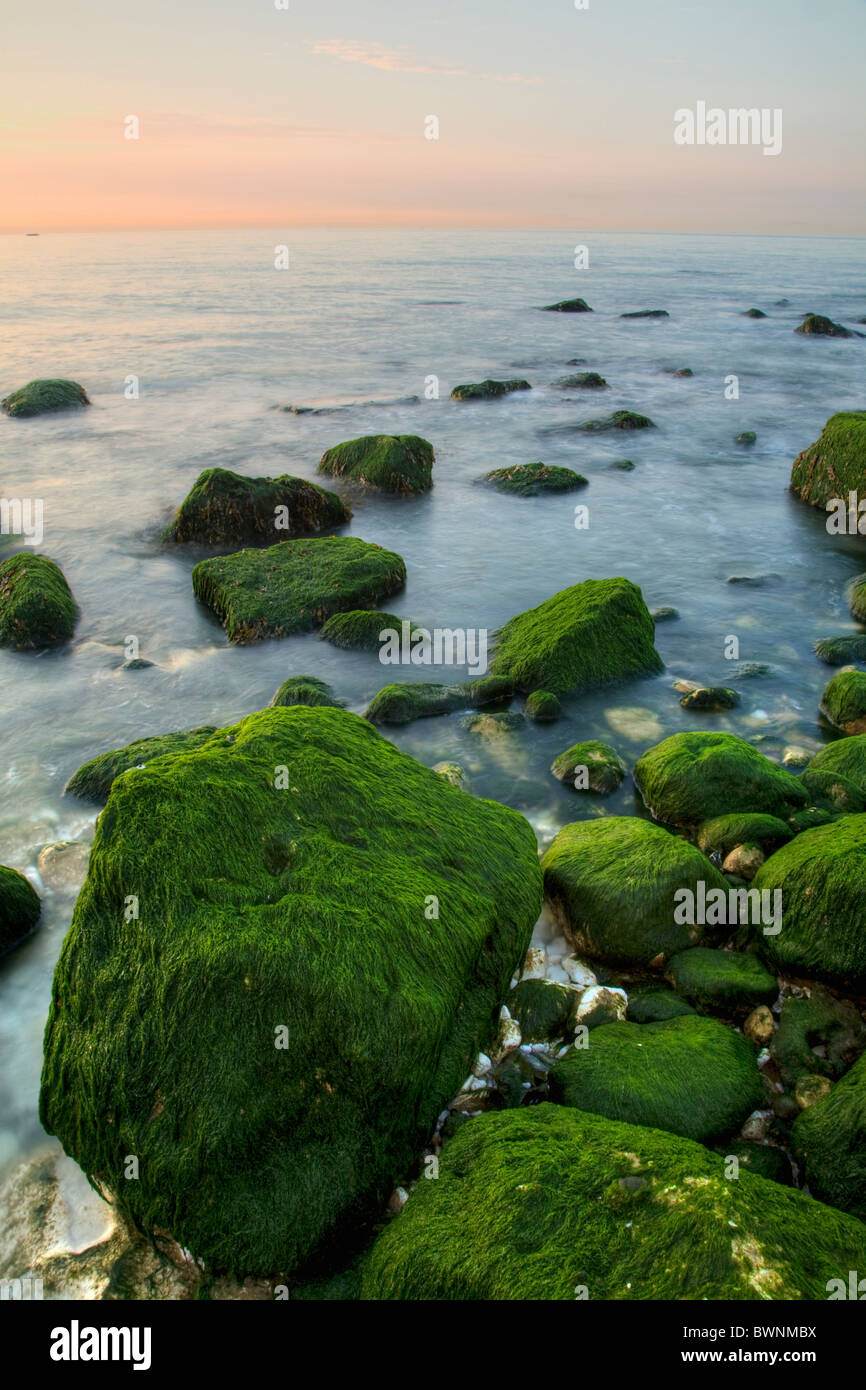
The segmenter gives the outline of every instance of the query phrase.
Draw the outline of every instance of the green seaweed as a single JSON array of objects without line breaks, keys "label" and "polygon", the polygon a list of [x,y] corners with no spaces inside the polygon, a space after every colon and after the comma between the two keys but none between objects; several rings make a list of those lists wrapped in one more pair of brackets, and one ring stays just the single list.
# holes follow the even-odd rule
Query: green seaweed
[{"label": "green seaweed", "polygon": [[495,487],[498,491],[520,497],[533,497],[540,494],[569,492],[587,485],[588,479],[568,468],[535,462],[523,465],[515,465],[494,470],[483,475],[481,481]]},{"label": "green seaweed", "polygon": [[0,956],[17,946],[34,931],[41,912],[41,903],[38,895],[26,877],[10,867],[0,866]]},{"label": "green seaweed", "polygon": [[756,748],[734,735],[722,732],[690,731],[672,735],[644,753],[635,767],[634,778],[645,804],[654,818],[662,823],[683,828],[697,827],[700,823],[733,813],[759,813],[785,820],[807,802],[807,793],[797,778],[762,755]]},{"label": "green seaweed", "polygon": [[201,473],[170,524],[163,533],[163,541],[218,546],[240,544],[264,545],[306,534],[332,530],[348,521],[352,514],[338,496],[302,479],[287,474],[276,477],[247,477],[219,468],[210,468]]},{"label": "green seaweed", "polygon": [[343,442],[326,451],[319,462],[318,472],[338,477],[345,477],[369,487],[392,493],[415,495],[427,491],[432,487],[432,467],[435,459],[433,447],[427,440],[415,435],[370,435]]},{"label": "green seaweed", "polygon": [[60,567],[48,557],[30,552],[17,552],[0,562],[0,647],[9,647],[21,650],[40,650],[59,645],[72,638],[79,615],[79,610]]},{"label": "green seaweed", "polygon": [[91,404],[84,388],[72,381],[61,379],[36,379],[15,391],[0,401],[0,405],[7,415],[17,418],[28,418],[44,414],[80,408]]}]

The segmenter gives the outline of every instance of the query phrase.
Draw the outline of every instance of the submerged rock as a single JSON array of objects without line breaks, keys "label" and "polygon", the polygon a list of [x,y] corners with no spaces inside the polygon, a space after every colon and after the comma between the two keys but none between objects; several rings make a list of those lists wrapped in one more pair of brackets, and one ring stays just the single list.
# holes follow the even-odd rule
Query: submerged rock
[{"label": "submerged rock", "polygon": [[755,319],[762,319],[767,317],[766,313],[757,308],[753,307],[744,312],[744,316],[745,316]]},{"label": "submerged rock", "polygon": [[683,1300],[826,1299],[828,1281],[866,1267],[866,1229],[861,1223],[802,1194],[742,1168],[738,1181],[729,1181],[724,1158],[689,1140],[663,1132],[549,1104],[481,1116],[465,1125],[443,1153],[437,1181],[419,1183],[406,1207],[377,1240],[363,1267],[362,1298],[370,1300],[536,1301],[613,1300]]},{"label": "submerged rock", "polygon": [[302,479],[287,475],[276,477],[246,477],[218,467],[203,471],[163,535],[164,541],[187,542],[218,546],[237,544],[265,545],[301,535],[331,530],[350,520],[351,512],[336,495]]},{"label": "submerged rock", "polygon": [[46,846],[40,851],[37,863],[38,873],[44,885],[55,891],[62,891],[70,889],[78,890],[86,874],[90,851],[90,847],[87,843],[63,840]]},{"label": "submerged rock", "polygon": [[91,404],[84,388],[72,381],[61,379],[35,379],[1,400],[0,405],[7,415],[18,418],[28,418],[44,414],[80,408]]},{"label": "submerged rock", "polygon": [[625,777],[627,770],[624,762],[610,745],[598,740],[588,740],[573,745],[558,756],[549,769],[558,780],[569,783],[577,791],[587,791],[603,795],[609,794],[617,789]]},{"label": "submerged rock", "polygon": [[729,1016],[750,1012],[759,1005],[771,1005],[776,999],[780,990],[776,978],[768,972],[756,956],[738,952],[696,947],[679,953],[669,961],[666,973],[676,990],[699,1008]]},{"label": "submerged rock", "polygon": [[38,894],[24,875],[11,868],[0,865],[0,956],[17,946],[34,931],[41,912],[41,904]]},{"label": "submerged rock", "polygon": [[679,611],[673,606],[662,606],[651,610],[651,616],[656,625],[660,622],[671,621],[679,619],[680,615]]},{"label": "submerged rock", "polygon": [[74,795],[84,799],[101,803],[106,801],[115,778],[133,769],[143,769],[155,760],[167,756],[193,752],[207,743],[216,731],[215,726],[201,726],[194,729],[140,739],[120,748],[98,755],[84,764],[70,777],[63,790],[65,795]]},{"label": "submerged rock", "polygon": [[522,497],[532,497],[540,494],[572,491],[587,485],[588,479],[568,468],[535,462],[523,465],[515,465],[487,472],[479,481],[495,487],[499,491]]},{"label": "submerged rock", "polygon": [[832,499],[843,499],[846,503],[851,490],[861,495],[866,494],[866,412],[839,412],[828,419],[818,441],[799,454],[793,463],[790,488],[804,501],[823,510]]},{"label": "submerged rock", "polygon": [[654,309],[656,310],[649,310],[633,311],[621,314],[619,318],[626,319],[655,318],[660,318],[669,317],[669,312],[664,310]]},{"label": "submerged rock", "polygon": [[615,430],[636,430],[655,427],[654,422],[648,417],[629,410],[619,410],[614,412],[609,416],[589,421],[579,427],[583,432],[603,432]]},{"label": "submerged rock", "polygon": [[858,735],[866,733],[866,673],[852,669],[845,668],[832,678],[823,692],[821,703],[821,712],[833,725],[849,735]]},{"label": "submerged rock", "polygon": [[805,317],[803,322],[793,330],[798,334],[809,335],[830,336],[848,338],[855,336],[852,331],[822,315],[810,314]]},{"label": "submerged rock", "polygon": [[635,464],[631,460],[623,458],[614,460],[608,464],[609,469],[619,471],[629,472],[635,470]]},{"label": "submerged rock", "polygon": [[743,431],[735,437],[735,443],[744,446],[750,446],[755,444],[757,439],[757,435],[755,431]]},{"label": "submerged rock", "polygon": [[[57,968],[46,1035],[41,1120],[100,1187],[146,1232],[162,1227],[210,1268],[257,1275],[290,1270],[331,1237],[345,1250],[357,1222],[378,1207],[404,1174],[493,1033],[499,1004],[530,939],[541,898],[535,838],[525,819],[501,804],[470,798],[384,740],[369,724],[344,710],[267,709],[217,733],[204,748],[119,780],[98,823],[90,868]],[[141,910],[133,926],[124,920],[124,898],[134,888]],[[141,1160],[138,1181],[123,1180],[129,1153]]]},{"label": "submerged rock", "polygon": [[269,703],[270,707],[290,707],[300,705],[318,707],[341,707],[330,685],[317,678],[302,675],[289,678],[281,684]]},{"label": "submerged rock", "polygon": [[656,820],[682,828],[696,827],[702,822],[733,813],[762,813],[784,820],[807,803],[807,794],[798,779],[762,755],[756,748],[732,734],[694,731],[672,735],[643,754],[634,770],[635,782],[648,809]]},{"label": "submerged rock", "polygon": [[63,644],[72,638],[79,615],[79,610],[60,567],[46,556],[26,551],[13,554],[0,563],[0,647],[9,647],[19,650],[41,650]]},{"label": "submerged rock", "polygon": [[402,588],[407,574],[401,556],[354,537],[328,537],[319,539],[286,541],[264,550],[252,549],[199,562],[192,571],[193,592],[223,621],[229,641],[245,644],[268,638],[278,638],[322,624],[336,612],[373,605]]},{"label": "submerged rock", "polygon": [[761,867],[754,880],[754,889],[782,892],[783,920],[781,931],[774,935],[759,933],[759,947],[764,958],[778,971],[825,982],[855,992],[866,988],[866,934],[862,931],[866,915],[866,814],[846,816],[797,835],[788,845],[782,847]]},{"label": "submerged rock", "polygon": [[727,882],[700,851],[662,828],[640,818],[621,816],[568,824],[559,831],[541,861],[547,898],[555,919],[580,954],[623,965],[654,965],[701,940],[702,927],[681,918],[692,915],[678,911],[676,894],[682,890],[696,892],[698,882],[727,893]]},{"label": "submerged rock", "polygon": [[624,577],[602,580],[588,580],[564,590],[536,607],[509,620],[498,633],[490,673],[509,678],[519,690],[545,689],[560,694],[654,674],[664,667],[653,645],[654,626],[639,589]]},{"label": "submerged rock", "polygon": [[572,1049],[553,1069],[550,1076],[551,1097],[568,1107],[603,1115],[608,1119],[649,1126],[703,1142],[737,1128],[751,1111],[761,1105],[765,1092],[756,1064],[756,1049],[746,1038],[717,1020],[691,1015],[682,1015],[663,1022],[641,1024],[622,1022],[595,1029],[587,1047]]},{"label": "submerged rock", "polygon": [[604,389],[608,387],[607,381],[598,372],[591,371],[569,375],[556,379],[550,383],[553,388],[565,390],[570,389]]},{"label": "submerged rock", "polygon": [[593,311],[583,298],[575,298],[563,301],[548,306],[544,306],[544,310],[548,312],[575,313],[578,312],[589,312]]},{"label": "submerged rock", "polygon": [[479,383],[458,385],[453,388],[451,394],[451,400],[473,400],[498,398],[510,393],[531,389],[531,384],[523,379],[494,380],[487,379]]},{"label": "submerged rock", "polygon": [[416,494],[427,491],[432,487],[432,467],[435,459],[433,447],[427,440],[415,435],[369,435],[341,443],[326,451],[319,462],[317,472],[331,476],[347,478],[371,488],[398,494]]},{"label": "submerged rock", "polygon": [[720,687],[700,687],[690,690],[681,696],[680,703],[683,708],[706,712],[718,712],[732,709],[740,705],[740,696],[734,689]]},{"label": "submerged rock", "polygon": [[427,683],[404,683],[398,682],[386,685],[376,694],[365,712],[365,718],[372,723],[405,724],[417,719],[447,714],[466,706],[468,702],[462,686]]}]

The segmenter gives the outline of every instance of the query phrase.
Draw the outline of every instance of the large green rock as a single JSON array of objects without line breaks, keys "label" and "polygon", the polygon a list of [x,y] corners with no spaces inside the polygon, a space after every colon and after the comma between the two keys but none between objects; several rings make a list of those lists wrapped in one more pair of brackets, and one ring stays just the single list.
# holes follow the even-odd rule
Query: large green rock
[{"label": "large green rock", "polygon": [[41,903],[36,891],[24,876],[12,868],[0,865],[0,957],[30,935],[35,928],[41,912]]},{"label": "large green rock", "polygon": [[855,336],[852,331],[822,315],[808,314],[801,323],[793,331],[798,334],[849,338]]},{"label": "large green rock", "polygon": [[733,813],[759,813],[785,820],[808,801],[807,793],[794,776],[768,759],[750,744],[732,734],[696,731],[675,734],[646,751],[635,766],[634,778],[645,804],[657,821],[682,828],[696,827],[702,822]]},{"label": "large green rock", "polygon": [[394,682],[387,685],[378,691],[365,712],[365,718],[375,724],[405,724],[421,718],[443,715],[467,706],[469,702],[462,686],[433,683]]},{"label": "large green rock", "polygon": [[27,418],[43,414],[80,408],[91,404],[83,387],[72,381],[61,379],[36,379],[15,391],[0,401],[0,405],[7,415],[19,418]]},{"label": "large green rock", "polygon": [[764,1085],[756,1065],[757,1049],[743,1035],[715,1019],[684,1014],[662,1022],[640,1024],[628,1022],[606,1024],[591,1031],[586,1048],[574,1046],[550,1073],[551,1098],[570,1107],[704,1141],[737,1128],[765,1097]]},{"label": "large green rock", "polygon": [[59,645],[71,639],[80,612],[60,567],[48,557],[30,552],[18,552],[6,558],[0,565],[0,647],[9,647],[21,650],[40,650]]},{"label": "large green rock", "polygon": [[789,996],[784,1000],[779,1019],[779,1025],[772,1042],[772,1051],[784,1084],[793,1089],[802,1074],[822,1076],[834,1081],[843,1075],[866,1048],[866,1027],[855,1005],[849,1001],[837,999],[819,985],[813,985],[809,996]]},{"label": "large green rock", "polygon": [[687,1139],[557,1106],[547,1104],[480,1116],[465,1125],[443,1152],[437,1181],[420,1181],[402,1212],[382,1233],[364,1264],[362,1298],[435,1301],[558,1300],[826,1300],[828,1281],[866,1267],[866,1226],[804,1195],[741,1168],[738,1181],[727,1179],[724,1158]]},{"label": "large green rock", "polygon": [[808,771],[837,775],[852,783],[866,795],[866,733],[836,740],[824,746],[808,763]]},{"label": "large green rock", "polygon": [[576,1020],[575,1016],[580,997],[579,992],[556,982],[545,979],[528,979],[519,982],[510,992],[506,1001],[511,1016],[518,1022],[524,1042],[547,1041],[563,1037],[574,1030]]},{"label": "large green rock", "polygon": [[710,854],[717,853],[723,860],[735,848],[741,845],[761,847],[768,855],[792,838],[793,832],[786,823],[774,816],[759,814],[743,814],[735,813],[716,817],[702,824],[697,831],[697,843],[704,852]]},{"label": "large green rock", "polygon": [[[357,1220],[368,1217],[405,1173],[482,1048],[490,1044],[513,971],[527,948],[541,899],[535,838],[526,820],[506,806],[469,797],[383,739],[371,725],[345,710],[297,708],[264,710],[220,731],[196,752],[165,757],[116,779],[97,828],[88,874],[58,963],[45,1039],[40,1118],[87,1173],[145,1232],[161,1227],[210,1267],[246,1274],[288,1273],[327,1238],[346,1243]],[[139,1159],[138,1180],[126,1180],[127,1155]]]},{"label": "large green rock", "polygon": [[767,971],[756,956],[739,952],[696,947],[680,952],[669,961],[666,972],[677,991],[702,1009],[730,1016],[749,1012],[762,1004],[770,1006],[776,999],[780,989],[776,978]]},{"label": "large green rock", "polygon": [[821,702],[821,712],[834,726],[849,735],[858,735],[866,733],[866,672],[845,668],[833,677],[824,690]]},{"label": "large green rock", "polygon": [[616,790],[622,782],[627,772],[625,763],[611,746],[599,740],[587,740],[573,745],[555,758],[550,770],[558,780],[569,783],[575,790],[607,795]]},{"label": "large green rock", "polygon": [[592,312],[590,307],[583,298],[574,298],[567,300],[558,302],[548,306],[544,306],[544,310],[548,312],[573,313],[578,312]]},{"label": "large green rock", "polygon": [[219,468],[212,468],[201,473],[163,536],[166,541],[193,542],[205,545],[268,545],[302,535],[331,530],[349,521],[351,513],[338,496],[302,479],[289,475],[276,477],[247,477]]},{"label": "large green rock", "polygon": [[866,662],[866,633],[862,634],[848,634],[820,640],[813,645],[816,654],[826,665],[837,666]]},{"label": "large green rock", "polygon": [[370,435],[347,441],[333,447],[324,453],[318,465],[318,472],[332,476],[348,478],[369,487],[391,493],[416,494],[427,491],[432,487],[433,446],[426,440],[416,435]]},{"label": "large green rock", "polygon": [[861,1057],[824,1098],[802,1111],[792,1127],[792,1143],[795,1155],[805,1169],[805,1180],[814,1196],[866,1221],[866,1057]]},{"label": "large green rock", "polygon": [[63,793],[100,803],[106,802],[115,778],[128,770],[144,768],[156,759],[168,754],[187,753],[195,751],[207,742],[216,731],[214,726],[201,726],[192,730],[175,732],[141,739],[122,747],[96,756],[78,768],[65,785]]},{"label": "large green rock", "polygon": [[803,832],[776,853],[757,871],[752,888],[773,893],[779,889],[784,913],[780,932],[774,935],[759,935],[763,957],[779,971],[811,979],[821,979],[852,992],[866,988],[866,814],[844,816],[834,822]]},{"label": "large green rock", "polygon": [[490,673],[509,677],[520,690],[546,689],[556,693],[583,690],[655,674],[663,669],[662,661],[654,646],[654,625],[639,588],[625,578],[586,581],[563,590],[541,604],[509,620],[498,633]]},{"label": "large green rock", "polygon": [[[363,650],[378,653],[382,647],[381,633],[390,629],[402,637],[402,624],[405,620],[389,613],[378,610],[353,610],[335,614],[323,624],[319,635],[322,639],[339,648]],[[409,636],[418,629],[410,621],[408,630]]]},{"label": "large green rock", "polygon": [[494,470],[483,475],[481,481],[492,486],[498,491],[522,497],[532,497],[544,493],[558,493],[572,491],[587,485],[587,479],[572,469],[535,462],[523,465],[515,465]]},{"label": "large green rock", "polygon": [[320,625],[335,612],[374,605],[403,586],[407,574],[401,556],[354,537],[331,537],[283,542],[264,550],[246,549],[234,554],[200,561],[191,572],[195,595],[212,609],[224,625],[230,640],[244,645],[265,638],[277,638]]},{"label": "large green rock", "polygon": [[799,454],[793,463],[790,487],[804,501],[824,510],[831,499],[842,499],[847,506],[850,491],[866,496],[866,411],[860,412],[841,412],[829,417],[818,441]]},{"label": "large green rock", "polygon": [[558,832],[542,860],[546,895],[560,924],[580,953],[620,964],[645,965],[696,944],[703,934],[700,925],[675,920],[683,916],[675,896],[680,889],[696,893],[699,880],[708,888],[727,891],[727,882],[697,849],[662,828],[635,817],[606,817],[567,825]]}]

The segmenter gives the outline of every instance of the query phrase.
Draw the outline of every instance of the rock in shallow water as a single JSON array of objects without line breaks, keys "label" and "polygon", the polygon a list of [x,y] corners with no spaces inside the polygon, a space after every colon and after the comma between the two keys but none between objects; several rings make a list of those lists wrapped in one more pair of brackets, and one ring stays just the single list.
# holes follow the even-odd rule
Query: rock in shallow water
[{"label": "rock in shallow water", "polygon": [[765,757],[750,744],[732,734],[695,731],[675,734],[644,753],[635,768],[634,777],[644,801],[654,818],[667,824],[685,828],[734,812],[764,813],[784,820],[807,803],[807,794],[798,779]]},{"label": "rock in shallow water", "polygon": [[433,446],[425,439],[412,435],[371,435],[344,442],[331,448],[323,454],[318,466],[318,473],[350,479],[364,486],[390,493],[417,495],[432,488]]},{"label": "rock in shallow water", "polygon": [[0,405],[7,415],[18,418],[26,418],[75,409],[90,405],[86,391],[76,382],[60,379],[36,379],[4,398]]},{"label": "rock in shallow water", "polygon": [[37,651],[60,645],[71,639],[79,616],[79,610],[60,567],[48,557],[25,551],[7,557],[0,565],[0,647]]},{"label": "rock in shallow water", "polygon": [[163,541],[218,546],[244,545],[269,545],[298,536],[330,530],[347,522],[352,514],[339,497],[305,480],[289,475],[276,477],[247,477],[218,467],[203,471],[163,535]]},{"label": "rock in shallow water", "polygon": [[0,956],[19,944],[31,934],[35,928],[41,912],[41,903],[36,891],[24,876],[12,868],[0,865]]}]

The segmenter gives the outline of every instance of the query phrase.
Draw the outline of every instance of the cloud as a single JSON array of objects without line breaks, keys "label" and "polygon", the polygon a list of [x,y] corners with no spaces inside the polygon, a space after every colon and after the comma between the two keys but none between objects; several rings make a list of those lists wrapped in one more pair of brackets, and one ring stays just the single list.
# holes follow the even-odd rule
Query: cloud
[{"label": "cloud", "polygon": [[314,53],[336,58],[346,63],[355,63],[385,71],[452,77],[465,77],[514,84],[537,84],[543,79],[518,73],[500,74],[477,72],[464,67],[435,62],[425,62],[415,57],[404,48],[390,49],[377,42],[351,41],[331,39],[313,42],[311,46]]}]

